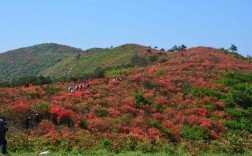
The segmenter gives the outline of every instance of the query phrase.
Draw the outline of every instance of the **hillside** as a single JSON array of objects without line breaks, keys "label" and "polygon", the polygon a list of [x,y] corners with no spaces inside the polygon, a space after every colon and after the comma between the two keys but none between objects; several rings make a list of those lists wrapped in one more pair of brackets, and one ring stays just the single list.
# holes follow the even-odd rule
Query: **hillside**
[{"label": "hillside", "polygon": [[146,60],[148,56],[147,53],[147,49],[151,49],[152,51],[156,51],[156,50],[143,46],[142,46],[135,44],[128,44],[113,48],[106,48],[104,49],[100,48],[96,48],[88,49],[77,58],[73,59],[73,58],[66,59],[65,61],[59,63],[43,72],[42,71],[42,75],[47,76],[61,77],[64,76],[76,76],[83,75],[91,73],[97,68],[103,68],[122,66],[126,66],[130,64],[131,62],[131,58],[136,55],[145,58]]},{"label": "hillside", "polygon": [[[240,59],[236,58],[231,54],[212,48],[199,47],[164,55],[168,61],[141,67],[133,67],[126,69],[116,69],[121,72],[110,72],[109,76],[99,79],[92,79],[88,81],[91,86],[81,90],[67,91],[68,86],[75,86],[78,82],[61,83],[39,86],[0,88],[0,114],[4,114],[10,123],[10,129],[8,133],[8,145],[10,150],[40,151],[44,149],[49,149],[53,151],[69,151],[74,150],[82,152],[95,149],[103,149],[117,153],[128,151],[157,152],[163,151],[170,155],[182,154],[193,155],[199,155],[203,152],[226,153],[227,155],[238,154],[250,155],[252,147],[252,117],[252,64]],[[37,127],[32,127],[27,134],[21,127],[25,117],[38,112],[43,119]],[[121,81],[112,80],[119,77],[126,78]],[[81,55],[81,59],[86,58]],[[87,82],[80,82],[86,84]]]},{"label": "hillside", "polygon": [[[144,65],[152,62],[148,60],[151,56],[156,55],[157,50],[153,49],[143,46],[135,44],[128,44],[113,48],[94,48],[83,51],[82,50],[66,46],[55,44],[43,44],[15,50],[0,54],[0,80],[6,79],[10,79],[31,76],[36,76],[40,75],[45,76],[50,76],[55,78],[66,77],[80,77],[86,74],[90,74],[94,72],[97,68],[105,69],[106,68],[119,67],[124,66],[124,67],[133,65],[134,67],[134,62],[132,62],[132,58],[136,57],[141,59],[134,61],[138,64],[143,61]],[[154,53],[150,53],[151,50]]]},{"label": "hillside", "polygon": [[50,43],[48,44],[41,44],[33,46],[10,51],[3,53],[0,54],[0,80],[6,80],[16,78],[31,76],[35,76],[40,75],[41,72],[68,58],[75,57],[77,54],[82,52],[82,50],[75,48],[63,45],[62,45]]}]

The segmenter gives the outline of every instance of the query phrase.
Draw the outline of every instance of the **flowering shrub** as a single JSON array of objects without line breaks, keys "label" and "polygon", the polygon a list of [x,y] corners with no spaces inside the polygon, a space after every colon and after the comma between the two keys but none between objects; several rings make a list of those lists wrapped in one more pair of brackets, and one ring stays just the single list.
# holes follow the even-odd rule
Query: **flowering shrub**
[{"label": "flowering shrub", "polygon": [[60,124],[66,124],[70,125],[72,121],[71,117],[74,117],[75,113],[71,110],[67,110],[59,106],[52,106],[51,110],[50,111],[51,114],[54,115],[55,115],[57,123]]},{"label": "flowering shrub", "polygon": [[42,120],[39,124],[37,128],[36,127],[36,131],[33,132],[34,134],[39,135],[47,134],[53,131],[55,131],[55,125],[51,122],[47,120]]},{"label": "flowering shrub", "polygon": [[[169,61],[145,67],[136,67],[123,70],[124,80],[113,83],[107,78],[89,80],[91,87],[67,92],[68,86],[74,86],[78,82],[71,82],[37,86],[24,86],[8,88],[0,88],[0,114],[5,116],[10,123],[10,133],[7,133],[10,151],[18,151],[22,150],[37,151],[46,148],[57,151],[68,151],[73,150],[80,151],[94,149],[104,149],[114,152],[133,150],[138,150],[145,152],[166,151],[173,154],[177,151],[183,151],[192,155],[196,155],[203,151],[221,150],[230,153],[235,152],[246,153],[251,147],[251,76],[252,65],[223,53],[223,52],[213,49],[199,47],[186,50],[180,53],[165,54],[161,56]],[[43,120],[34,128],[27,130],[20,128],[26,116],[38,112]],[[233,70],[239,70],[239,72],[229,72]]]},{"label": "flowering shrub", "polygon": [[223,110],[226,108],[226,104],[223,102],[216,102],[216,109]]}]

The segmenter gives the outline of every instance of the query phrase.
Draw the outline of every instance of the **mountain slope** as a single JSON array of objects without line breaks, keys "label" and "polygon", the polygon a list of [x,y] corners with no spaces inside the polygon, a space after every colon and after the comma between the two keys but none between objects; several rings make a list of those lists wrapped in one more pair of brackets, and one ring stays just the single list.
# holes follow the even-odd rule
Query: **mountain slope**
[{"label": "mountain slope", "polygon": [[[83,53],[78,58],[70,58],[53,66],[42,72],[42,75],[47,76],[61,77],[62,76],[76,76],[91,73],[98,67],[103,68],[122,66],[128,65],[133,62],[131,62],[132,57],[137,55],[138,56],[147,59],[147,57],[154,54],[157,50],[135,44],[128,44],[113,48],[108,48],[104,49],[100,48],[95,48],[89,49]],[[151,53],[147,54],[147,49],[149,49],[154,53]]]},{"label": "mountain slope", "polygon": [[[239,154],[251,155],[252,141],[252,119],[252,64],[240,59],[236,58],[231,54],[212,48],[198,47],[175,53],[170,53],[164,56],[170,59],[166,62],[153,64],[148,66],[127,68],[122,75],[116,75],[98,79],[91,79],[87,82],[92,86],[81,90],[67,91],[68,86],[75,86],[78,82],[71,82],[37,86],[0,88],[1,114],[5,115],[11,124],[8,136],[9,149],[14,151],[26,149],[30,151],[40,150],[42,143],[44,148],[52,148],[56,151],[65,151],[73,149],[77,151],[92,149],[105,149],[116,152],[131,151],[156,152],[165,151],[169,155],[198,155],[202,152],[219,152],[223,152],[227,155],[235,155]],[[25,144],[26,139],[21,139],[15,136],[24,136],[25,129],[20,129],[23,119],[32,112],[40,114],[43,119],[37,128],[33,127],[30,131],[29,144]],[[113,78],[124,77],[122,81],[110,80]],[[24,145],[16,147],[17,143]],[[71,142],[66,148],[66,143]]]},{"label": "mountain slope", "polygon": [[151,56],[155,55],[159,51],[147,47],[135,44],[128,44],[124,45],[114,48],[108,48],[104,49],[100,48],[94,48],[84,51],[71,47],[55,44],[42,44],[24,48],[22,48],[4,53],[0,54],[0,80],[5,80],[29,76],[36,76],[40,75],[45,76],[52,76],[56,78],[65,77],[73,77],[80,76],[94,72],[97,67],[104,68],[120,66],[124,66],[128,65],[132,63],[132,57],[136,56],[142,58],[147,64],[147,59]]},{"label": "mountain slope", "polygon": [[3,53],[0,54],[0,80],[4,80],[28,76],[37,76],[43,71],[61,61],[64,60],[69,57],[74,56],[83,51],[76,48],[75,48],[63,45],[62,45],[50,43],[48,44],[42,44],[33,46],[10,51]]}]

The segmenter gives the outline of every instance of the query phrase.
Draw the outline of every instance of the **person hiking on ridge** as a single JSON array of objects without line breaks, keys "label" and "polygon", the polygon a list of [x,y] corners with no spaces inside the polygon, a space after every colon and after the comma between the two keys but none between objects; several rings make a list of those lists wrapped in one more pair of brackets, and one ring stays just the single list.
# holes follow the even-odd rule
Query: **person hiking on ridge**
[{"label": "person hiking on ridge", "polygon": [[73,88],[70,86],[68,88],[68,92],[71,92]]},{"label": "person hiking on ridge", "polygon": [[40,115],[39,117],[38,112],[35,116],[35,124],[36,128],[37,126],[40,121]]},{"label": "person hiking on ridge", "polygon": [[30,121],[30,116],[28,116],[25,120],[25,128],[28,129],[29,129]]},{"label": "person hiking on ridge", "polygon": [[82,84],[79,84],[79,89],[82,90],[83,86]]},{"label": "person hiking on ridge", "polygon": [[7,122],[5,119],[5,117],[1,117],[0,120],[0,143],[2,151],[2,154],[6,154],[7,152],[7,142],[5,138],[6,134],[6,131],[8,131]]},{"label": "person hiking on ridge", "polygon": [[90,86],[90,84],[88,82],[86,85],[86,88],[89,88]]}]

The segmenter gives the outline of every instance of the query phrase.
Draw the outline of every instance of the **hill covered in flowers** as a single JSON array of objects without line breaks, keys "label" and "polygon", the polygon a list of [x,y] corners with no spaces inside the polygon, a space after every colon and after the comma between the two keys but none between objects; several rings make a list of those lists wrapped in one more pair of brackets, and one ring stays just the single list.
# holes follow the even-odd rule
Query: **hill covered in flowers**
[{"label": "hill covered in flowers", "polygon": [[[251,154],[252,142],[252,64],[245,60],[235,57],[236,55],[212,48],[202,47],[197,47],[174,53],[156,53],[162,56],[164,61],[142,67],[135,67],[111,69],[105,72],[105,77],[98,79],[91,79],[85,82],[81,81],[51,84],[36,86],[6,87],[0,88],[0,114],[5,116],[9,122],[9,130],[7,136],[9,150],[14,151],[39,151],[43,149],[55,151],[80,151],[104,149],[117,153],[127,151],[159,152],[164,150],[167,154],[186,153],[193,155],[198,155],[202,152],[221,152],[229,154]],[[29,115],[33,118],[37,112],[42,119],[36,128],[32,119],[29,130],[24,130],[24,120]],[[84,84],[83,88],[69,92],[67,87]],[[85,86],[90,83],[90,87]]]}]

